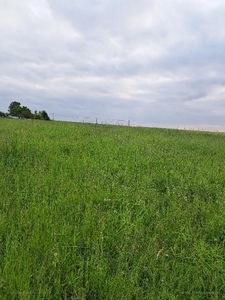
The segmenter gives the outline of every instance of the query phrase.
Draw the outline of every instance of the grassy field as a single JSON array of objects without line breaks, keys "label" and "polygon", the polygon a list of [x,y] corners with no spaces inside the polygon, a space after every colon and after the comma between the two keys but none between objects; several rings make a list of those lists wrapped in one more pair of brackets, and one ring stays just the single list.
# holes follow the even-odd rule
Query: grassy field
[{"label": "grassy field", "polygon": [[133,300],[146,299],[225,299],[225,135],[221,133],[195,132],[164,129],[138,128],[88,124],[0,119],[0,299],[65,299],[112,300],[129,299]]}]

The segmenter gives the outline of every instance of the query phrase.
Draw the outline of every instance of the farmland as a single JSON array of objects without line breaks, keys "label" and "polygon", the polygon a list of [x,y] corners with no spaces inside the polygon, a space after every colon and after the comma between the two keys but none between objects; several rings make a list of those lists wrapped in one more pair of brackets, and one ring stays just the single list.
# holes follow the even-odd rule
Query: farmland
[{"label": "farmland", "polygon": [[20,121],[1,118],[0,123],[0,299],[113,299],[224,299],[225,289],[225,137],[223,133],[198,132],[151,128],[138,128],[90,124],[39,121],[35,120]]}]

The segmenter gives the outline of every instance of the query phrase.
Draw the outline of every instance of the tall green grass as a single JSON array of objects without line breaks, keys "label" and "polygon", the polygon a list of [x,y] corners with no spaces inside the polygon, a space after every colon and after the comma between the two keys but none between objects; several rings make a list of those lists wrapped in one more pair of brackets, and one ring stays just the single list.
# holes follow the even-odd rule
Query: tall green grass
[{"label": "tall green grass", "polygon": [[0,299],[129,299],[225,299],[225,154],[225,135],[220,133],[197,132],[162,129],[138,128],[88,124],[0,119]]}]

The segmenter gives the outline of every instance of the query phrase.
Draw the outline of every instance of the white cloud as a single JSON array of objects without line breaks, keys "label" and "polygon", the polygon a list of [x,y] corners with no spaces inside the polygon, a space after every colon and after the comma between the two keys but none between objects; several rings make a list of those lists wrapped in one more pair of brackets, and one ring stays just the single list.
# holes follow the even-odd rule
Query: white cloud
[{"label": "white cloud", "polygon": [[153,122],[159,126],[164,124],[175,126],[183,122],[187,125],[206,124],[203,126],[224,126],[225,109],[224,105],[225,39],[224,26],[225,5],[223,1],[166,0],[128,0],[101,0],[69,1],[55,0],[3,0],[0,5],[0,38],[2,42],[0,52],[0,110],[6,110],[11,101],[17,100],[33,109],[45,109],[60,115],[98,115],[104,118],[127,118],[143,124],[149,124]]}]

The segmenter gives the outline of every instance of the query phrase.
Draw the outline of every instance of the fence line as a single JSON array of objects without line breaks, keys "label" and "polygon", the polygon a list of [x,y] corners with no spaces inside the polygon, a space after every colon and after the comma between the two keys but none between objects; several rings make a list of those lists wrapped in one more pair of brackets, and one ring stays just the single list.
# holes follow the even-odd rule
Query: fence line
[{"label": "fence line", "polygon": [[179,126],[160,125],[152,124],[145,124],[136,122],[131,124],[131,120],[125,119],[116,119],[96,117],[85,116],[81,117],[79,116],[67,115],[55,113],[54,114],[53,112],[48,114],[50,115],[52,120],[59,121],[66,121],[84,123],[100,124],[111,125],[130,126],[137,127],[141,127],[162,128],[174,129],[183,130],[203,131],[220,132],[225,132],[222,130],[216,129],[202,128],[198,128],[191,126],[185,126],[187,125]]},{"label": "fence line", "polygon": [[50,114],[52,120],[65,121],[81,122],[85,123],[89,123],[115,125],[119,125],[130,126],[130,120],[124,119],[115,119],[107,118],[95,117],[91,117],[87,116],[81,117],[70,115],[66,115],[55,113],[49,113],[49,116]]}]

